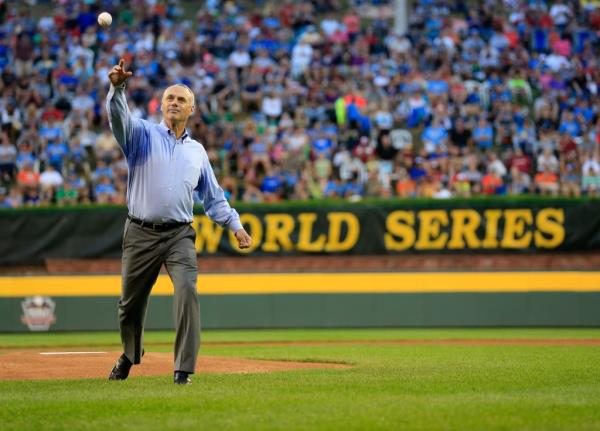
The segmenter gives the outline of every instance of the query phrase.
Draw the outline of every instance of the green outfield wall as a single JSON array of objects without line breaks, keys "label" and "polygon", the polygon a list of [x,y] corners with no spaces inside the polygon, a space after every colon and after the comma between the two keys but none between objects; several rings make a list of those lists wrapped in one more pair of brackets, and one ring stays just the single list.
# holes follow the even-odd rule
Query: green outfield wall
[{"label": "green outfield wall", "polygon": [[[570,327],[587,326],[600,326],[600,293],[571,293],[548,292],[544,293],[466,293],[352,294],[300,294],[200,296],[202,328],[283,328],[306,327],[434,327],[453,326],[467,327],[538,326],[566,326]],[[54,314],[55,320],[49,327],[50,331],[112,330],[118,329],[117,312],[117,297],[64,297],[52,298],[55,304]],[[29,330],[23,319],[22,303],[25,298],[0,298],[0,332],[21,332]],[[172,329],[172,298],[167,296],[151,297],[146,324],[146,329]]]},{"label": "green outfield wall", "polygon": [[[509,326],[600,326],[600,273],[592,271],[562,272],[392,273],[295,274],[213,274],[200,276],[199,286],[202,326],[208,328],[367,327],[425,327],[458,326],[464,327]],[[0,333],[36,330],[68,331],[117,329],[117,304],[119,292],[119,276],[97,276],[0,277]],[[167,276],[160,276],[151,296],[146,327],[150,329],[173,329],[171,285]]]}]

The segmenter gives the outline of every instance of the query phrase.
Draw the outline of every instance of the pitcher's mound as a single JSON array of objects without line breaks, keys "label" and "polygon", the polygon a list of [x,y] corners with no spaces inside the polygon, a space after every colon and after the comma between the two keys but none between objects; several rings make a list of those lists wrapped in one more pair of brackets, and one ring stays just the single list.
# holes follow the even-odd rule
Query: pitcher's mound
[{"label": "pitcher's mound", "polygon": [[[0,380],[72,379],[85,378],[107,378],[116,360],[120,356],[120,352],[48,351],[41,352],[31,351],[18,351],[0,354]],[[346,364],[258,360],[200,355],[196,369],[196,373],[258,373],[302,369],[329,368],[344,369],[350,367]],[[147,352],[143,358],[142,364],[133,367],[129,376],[148,376],[169,375],[173,374],[173,353],[155,353]]]}]

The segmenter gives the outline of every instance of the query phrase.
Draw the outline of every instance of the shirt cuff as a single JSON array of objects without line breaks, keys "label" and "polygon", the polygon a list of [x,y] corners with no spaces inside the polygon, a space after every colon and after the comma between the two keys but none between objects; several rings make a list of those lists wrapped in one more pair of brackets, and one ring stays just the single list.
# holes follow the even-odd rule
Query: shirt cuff
[{"label": "shirt cuff", "polygon": [[241,223],[239,218],[234,218],[229,224],[229,229],[234,233],[241,229],[243,229],[243,225]]}]

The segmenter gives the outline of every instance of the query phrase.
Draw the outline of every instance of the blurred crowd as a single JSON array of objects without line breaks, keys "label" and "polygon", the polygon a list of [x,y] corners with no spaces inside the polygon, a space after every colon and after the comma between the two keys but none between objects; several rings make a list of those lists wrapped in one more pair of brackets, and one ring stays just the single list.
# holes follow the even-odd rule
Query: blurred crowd
[{"label": "blurred crowd", "polygon": [[[599,52],[600,10],[598,1],[490,0],[478,2],[424,0],[411,2],[407,32],[394,31],[393,2],[320,0],[240,2],[208,0],[198,9],[199,2],[168,0],[45,1],[0,2],[0,207],[126,202],[127,164],[108,127],[104,105],[108,87],[108,70],[122,58],[134,73],[128,84],[128,100],[132,115],[160,122],[160,97],[165,87],[180,81],[195,90],[197,109],[187,126],[192,136],[203,143],[229,200],[258,202],[288,199],[423,197],[437,198],[524,194],[594,196],[600,192],[600,83]],[[97,14],[104,9],[113,13],[113,26],[104,29],[96,24]]]}]

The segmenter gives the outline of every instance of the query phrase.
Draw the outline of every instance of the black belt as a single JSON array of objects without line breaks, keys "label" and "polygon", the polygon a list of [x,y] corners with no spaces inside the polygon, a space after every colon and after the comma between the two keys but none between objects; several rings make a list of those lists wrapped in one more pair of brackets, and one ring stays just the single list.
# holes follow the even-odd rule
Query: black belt
[{"label": "black belt", "polygon": [[131,222],[139,225],[144,228],[148,228],[157,231],[165,231],[191,224],[188,222],[175,222],[155,223],[142,220],[129,215],[128,218]]}]

